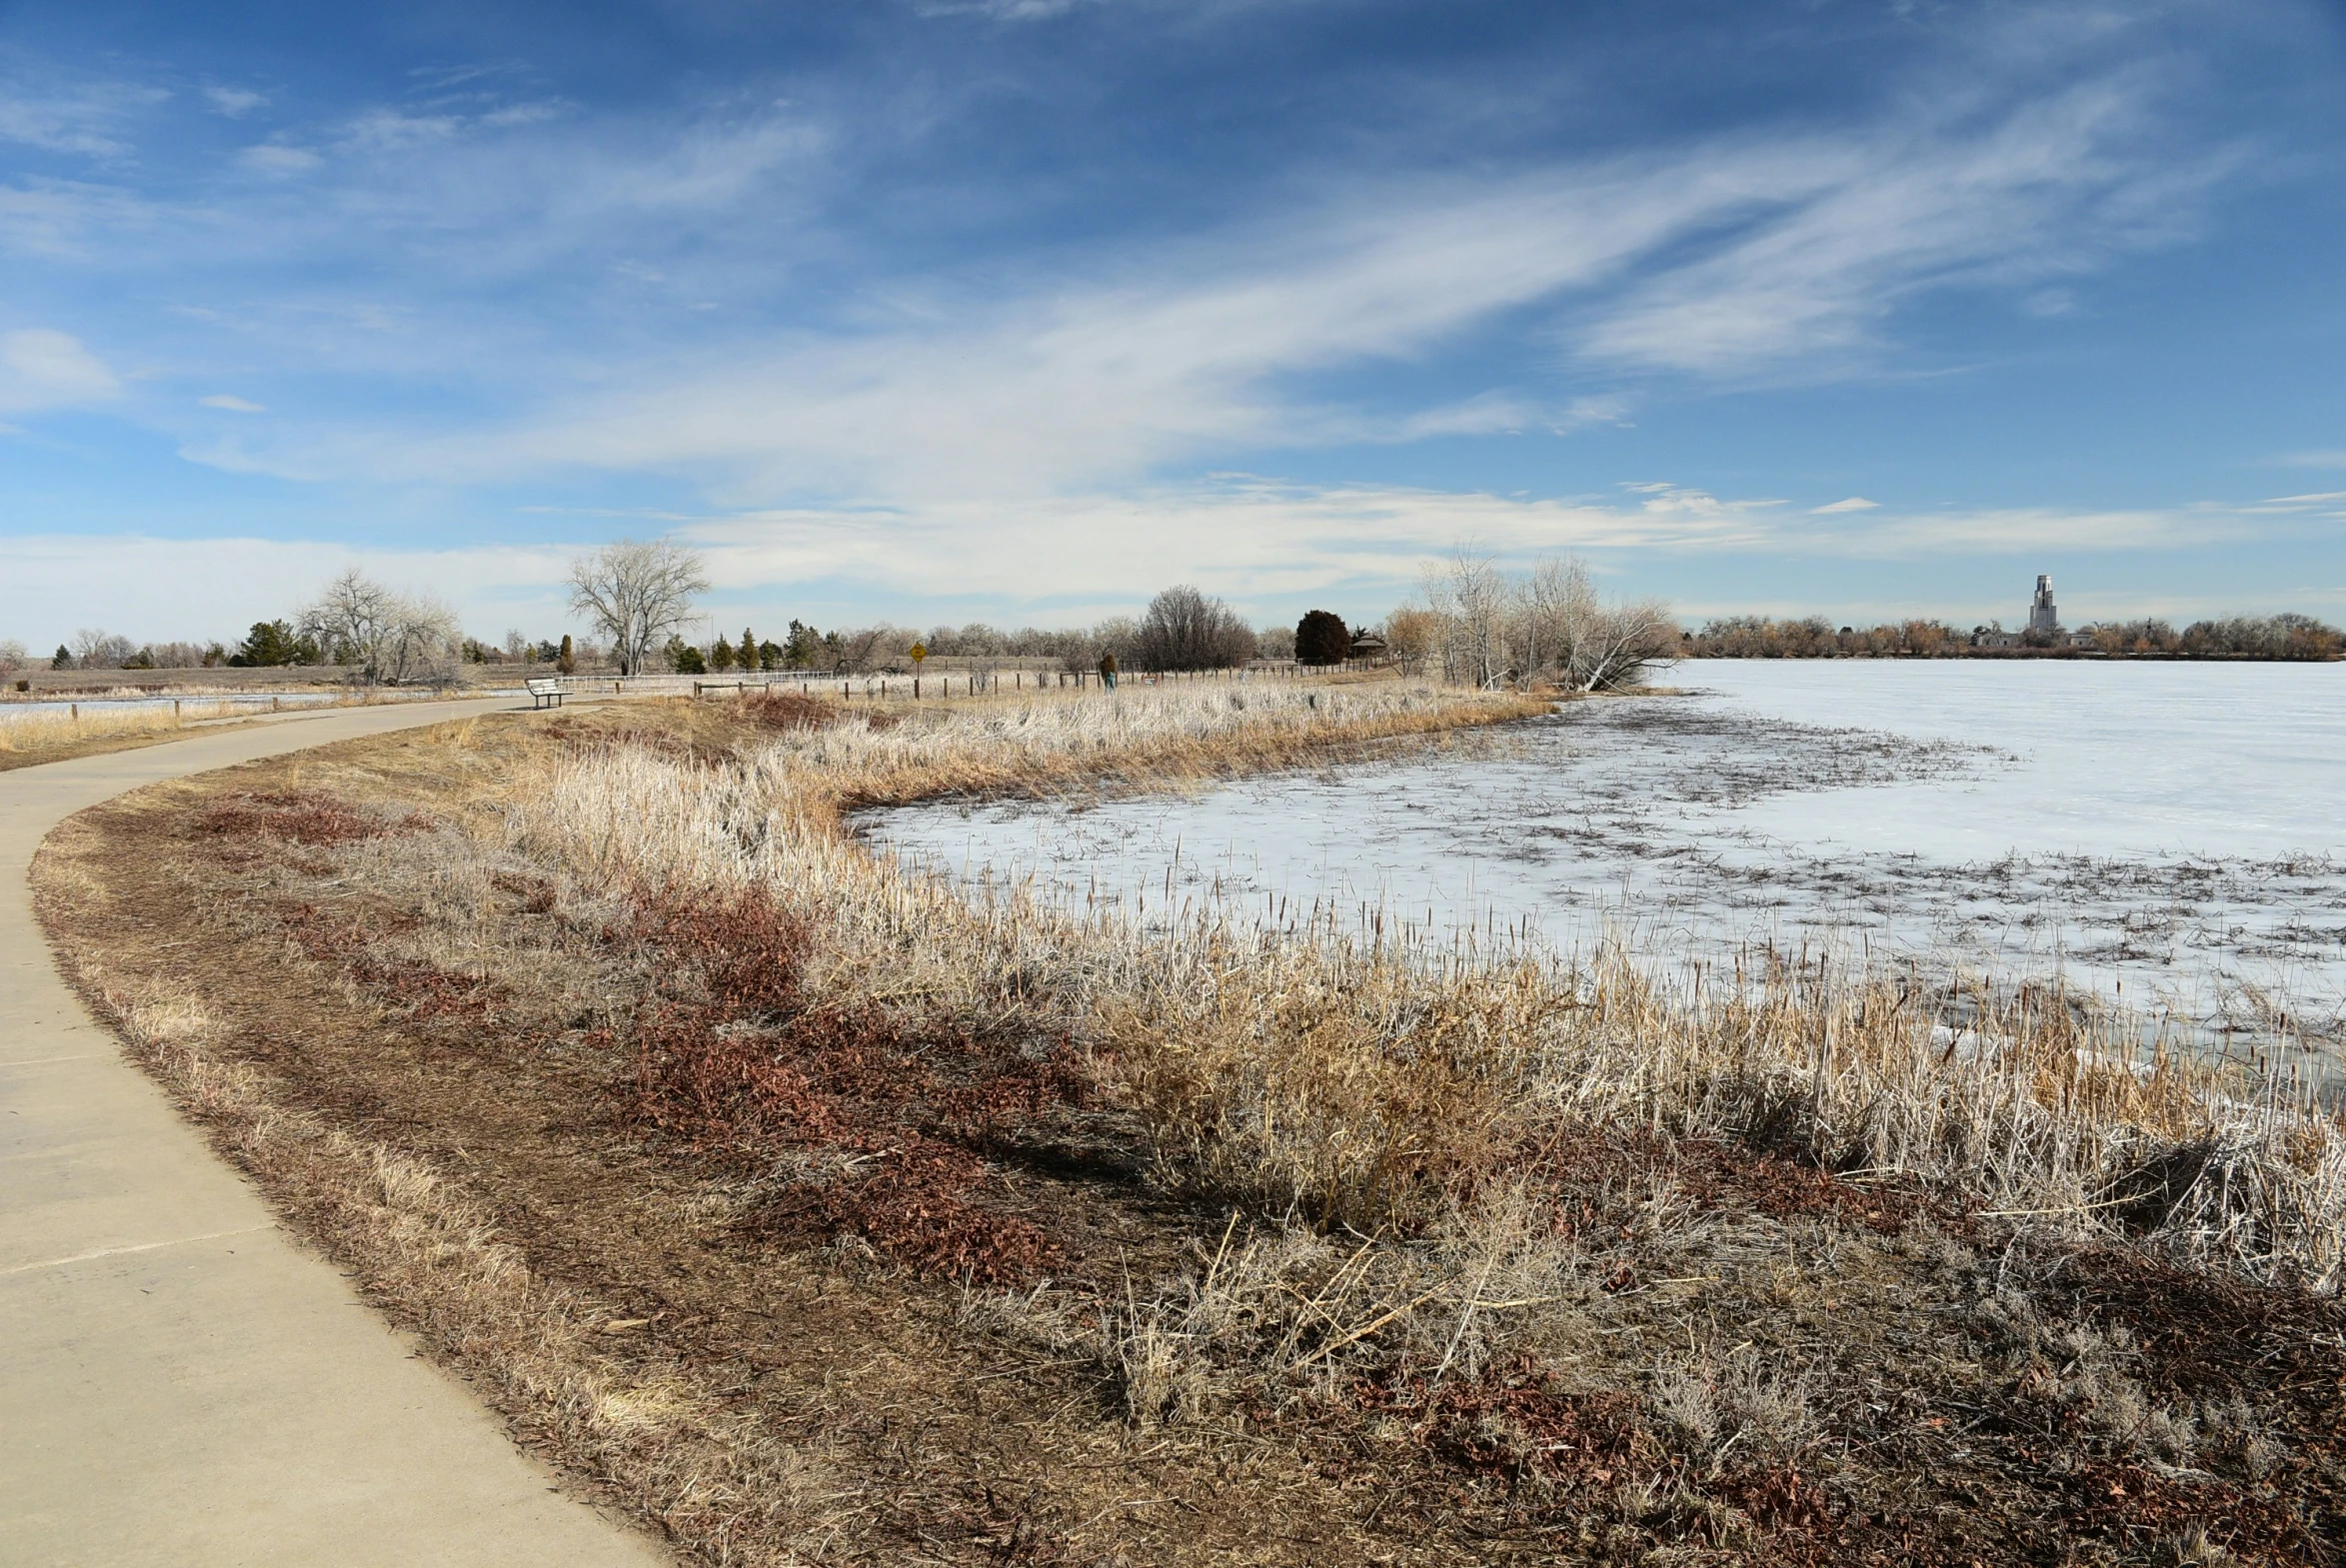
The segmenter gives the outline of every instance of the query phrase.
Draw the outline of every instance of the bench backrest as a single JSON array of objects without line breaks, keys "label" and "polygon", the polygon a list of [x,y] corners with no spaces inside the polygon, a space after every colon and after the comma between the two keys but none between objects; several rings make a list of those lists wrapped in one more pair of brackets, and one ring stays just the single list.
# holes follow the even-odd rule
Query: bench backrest
[{"label": "bench backrest", "polygon": [[562,690],[561,683],[551,679],[530,679],[525,681],[525,689],[530,695],[537,696],[554,694]]}]

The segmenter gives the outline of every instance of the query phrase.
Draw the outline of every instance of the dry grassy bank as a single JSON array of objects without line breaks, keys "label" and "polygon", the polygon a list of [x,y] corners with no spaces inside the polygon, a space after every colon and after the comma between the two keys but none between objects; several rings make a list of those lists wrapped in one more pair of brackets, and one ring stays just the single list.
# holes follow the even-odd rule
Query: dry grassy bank
[{"label": "dry grassy bank", "polygon": [[[93,702],[81,708],[22,710],[0,703],[0,771],[137,748],[175,740],[192,729],[210,730],[259,717],[255,704],[192,697],[163,707],[160,702],[134,707],[112,707]],[[304,703],[301,711],[319,711],[407,699],[383,693],[346,693],[329,701]]]},{"label": "dry grassy bank", "polygon": [[[1163,786],[1442,738],[1532,705],[1366,687],[1163,692],[858,713],[792,699],[476,724],[275,765],[99,817],[46,864],[52,920],[92,987],[253,1167],[536,1439],[711,1561],[2044,1561],[2325,1560],[2340,1524],[2342,1148],[2335,1117],[2269,1082],[2134,1052],[2048,997],[1981,992],[1960,1036],[1939,1026],[1949,1002],[1890,976],[1655,976],[1618,951],[1587,967],[1223,927],[1202,910],[1152,936],[1012,895],[983,906],[871,856],[842,827],[845,808],[945,794]],[[284,970],[234,985],[126,944],[144,902]],[[271,1178],[252,1128],[334,1149]],[[199,1087],[213,1055],[253,1074],[252,1107]],[[404,1203],[428,1217],[400,1226],[344,1217]],[[169,992],[201,1011],[182,1029],[151,998]]]},{"label": "dry grassy bank", "polygon": [[12,713],[0,707],[0,771],[146,745],[175,738],[192,723],[215,723],[233,717],[237,704],[203,703],[179,708],[92,708],[83,713],[47,711]]}]

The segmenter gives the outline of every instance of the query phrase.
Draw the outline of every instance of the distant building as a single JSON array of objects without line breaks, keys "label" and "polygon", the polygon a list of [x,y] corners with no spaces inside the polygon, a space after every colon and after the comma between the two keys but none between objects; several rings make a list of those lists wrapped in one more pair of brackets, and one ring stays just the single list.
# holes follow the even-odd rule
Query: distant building
[{"label": "distant building", "polygon": [[2095,639],[2088,633],[2062,633],[2050,576],[2041,573],[2037,577],[2024,631],[2006,633],[1999,623],[1974,628],[1970,646],[1983,650],[2006,650],[2024,647],[2065,647],[2075,649],[2088,649],[2095,646]]},{"label": "distant building", "polygon": [[2040,636],[2048,640],[2058,637],[2059,621],[2049,574],[2037,577],[2025,632],[2031,636]]}]

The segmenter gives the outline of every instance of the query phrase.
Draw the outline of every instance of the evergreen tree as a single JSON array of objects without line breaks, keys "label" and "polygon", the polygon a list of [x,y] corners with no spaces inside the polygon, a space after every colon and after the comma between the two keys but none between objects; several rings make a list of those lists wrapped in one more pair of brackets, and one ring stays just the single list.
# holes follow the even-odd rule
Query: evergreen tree
[{"label": "evergreen tree", "polygon": [[576,674],[577,660],[573,640],[569,634],[564,634],[556,661],[557,668],[562,675]]},{"label": "evergreen tree", "polygon": [[745,626],[737,651],[741,666],[745,672],[754,672],[763,668],[759,645],[750,629]]},{"label": "evergreen tree", "polygon": [[65,670],[73,667],[73,657],[68,647],[60,644],[52,660],[52,670]]},{"label": "evergreen tree", "polygon": [[[298,639],[288,622],[280,620],[253,624],[245,640],[228,662],[233,666],[266,668],[290,665],[298,662],[315,663],[319,659],[315,644],[306,639]],[[301,657],[305,651],[308,656],[306,660]]]},{"label": "evergreen tree", "polygon": [[1297,624],[1295,635],[1295,657],[1301,664],[1319,666],[1338,665],[1350,655],[1351,635],[1340,617],[1326,611],[1314,610],[1305,614]]},{"label": "evergreen tree", "polygon": [[717,672],[733,669],[735,662],[735,650],[722,634],[716,638],[709,651],[709,667]]}]

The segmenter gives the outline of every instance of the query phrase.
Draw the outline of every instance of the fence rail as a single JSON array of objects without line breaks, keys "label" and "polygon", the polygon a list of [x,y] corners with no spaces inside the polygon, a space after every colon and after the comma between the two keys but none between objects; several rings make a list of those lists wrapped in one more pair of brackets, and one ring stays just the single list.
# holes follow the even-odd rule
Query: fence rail
[{"label": "fence rail", "polygon": [[[885,672],[847,675],[776,671],[734,677],[671,675],[553,677],[568,696],[700,697],[713,693],[796,693],[811,697],[836,691],[843,698],[923,700],[1025,692],[1097,690],[1103,683],[1098,670],[1071,671],[1007,666],[999,670],[966,669],[924,674]],[[1134,686],[1210,683],[1237,684],[1300,680],[1357,666],[1315,668],[1291,664],[1256,663],[1242,668],[1187,672],[1121,672],[1119,684]]]}]

